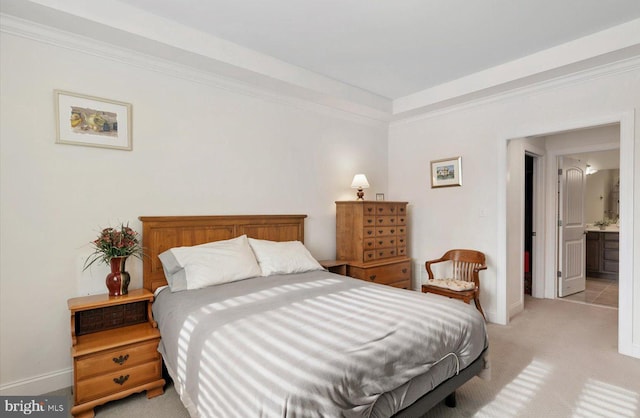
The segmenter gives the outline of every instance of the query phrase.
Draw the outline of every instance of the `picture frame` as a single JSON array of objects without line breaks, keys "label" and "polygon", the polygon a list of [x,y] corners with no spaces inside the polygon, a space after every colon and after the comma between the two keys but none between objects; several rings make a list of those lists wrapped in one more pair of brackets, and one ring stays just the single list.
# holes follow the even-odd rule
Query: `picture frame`
[{"label": "picture frame", "polygon": [[449,187],[462,186],[462,170],[461,157],[454,157],[452,158],[440,159],[431,161],[431,188]]},{"label": "picture frame", "polygon": [[376,193],[376,201],[384,201],[384,193]]},{"label": "picture frame", "polygon": [[56,117],[56,144],[76,145],[124,150],[132,151],[132,105],[124,102],[59,90],[54,90],[54,101]]}]

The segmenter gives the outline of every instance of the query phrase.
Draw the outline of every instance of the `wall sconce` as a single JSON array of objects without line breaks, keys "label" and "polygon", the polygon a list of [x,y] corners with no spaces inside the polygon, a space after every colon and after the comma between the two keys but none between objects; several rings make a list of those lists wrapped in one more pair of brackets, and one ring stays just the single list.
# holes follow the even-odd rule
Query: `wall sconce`
[{"label": "wall sconce", "polygon": [[363,189],[365,188],[369,188],[370,186],[365,175],[363,174],[356,174],[353,179],[351,186],[351,188],[355,188],[358,190],[357,193],[357,199],[355,200],[360,200],[358,201],[364,200],[364,194]]}]

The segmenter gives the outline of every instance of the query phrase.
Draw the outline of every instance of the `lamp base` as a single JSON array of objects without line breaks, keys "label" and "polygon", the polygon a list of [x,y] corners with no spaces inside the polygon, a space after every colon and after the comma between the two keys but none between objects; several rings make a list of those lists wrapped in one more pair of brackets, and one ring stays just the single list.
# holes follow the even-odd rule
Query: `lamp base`
[{"label": "lamp base", "polygon": [[361,201],[364,200],[364,193],[362,188],[358,188],[357,193],[357,201]]}]

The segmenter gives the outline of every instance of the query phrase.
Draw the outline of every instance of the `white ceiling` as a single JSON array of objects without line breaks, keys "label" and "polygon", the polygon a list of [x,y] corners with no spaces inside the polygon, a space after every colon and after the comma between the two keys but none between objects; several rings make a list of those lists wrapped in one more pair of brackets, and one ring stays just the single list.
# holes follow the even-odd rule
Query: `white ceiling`
[{"label": "white ceiling", "polygon": [[391,99],[395,99],[589,35],[640,17],[640,0],[355,0],[119,0],[124,3],[274,57],[281,60]]},{"label": "white ceiling", "polygon": [[634,63],[640,56],[640,0],[63,0],[0,0],[1,32],[15,34],[157,69],[178,64],[167,71],[201,79],[213,76],[218,84],[229,83],[238,88],[285,98],[301,99],[378,121],[386,122],[574,74],[611,65]]}]

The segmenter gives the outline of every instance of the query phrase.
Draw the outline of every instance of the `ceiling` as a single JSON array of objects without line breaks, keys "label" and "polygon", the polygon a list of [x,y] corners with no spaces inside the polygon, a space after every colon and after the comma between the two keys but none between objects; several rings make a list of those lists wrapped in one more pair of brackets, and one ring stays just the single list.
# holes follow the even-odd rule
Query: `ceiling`
[{"label": "ceiling", "polygon": [[251,92],[315,103],[378,121],[386,122],[570,75],[616,63],[636,62],[640,55],[640,0],[252,0],[2,0],[0,4],[1,32],[15,34],[157,69],[162,68],[202,80],[207,78],[242,89],[248,86]]},{"label": "ceiling", "polygon": [[640,17],[640,0],[516,0],[303,0],[119,0],[132,6],[277,58],[281,60],[390,99],[394,99],[568,42]]}]

